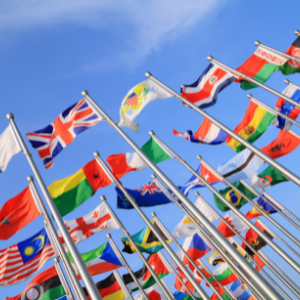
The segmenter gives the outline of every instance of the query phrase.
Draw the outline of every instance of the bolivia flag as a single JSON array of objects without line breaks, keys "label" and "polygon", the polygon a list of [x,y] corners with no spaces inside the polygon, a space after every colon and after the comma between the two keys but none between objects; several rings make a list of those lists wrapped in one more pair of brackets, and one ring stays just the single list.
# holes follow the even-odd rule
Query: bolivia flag
[{"label": "bolivia flag", "polygon": [[[288,60],[281,68],[282,73],[286,75],[292,74],[296,72],[300,72],[300,64],[297,62],[292,60]],[[298,58],[300,58],[300,37],[298,36],[291,46],[288,49],[285,53],[295,57]]]},{"label": "bolivia flag", "polygon": [[[212,271],[213,274],[218,281],[223,285],[227,285],[239,279],[232,271],[225,262],[224,264],[222,264],[216,269]],[[213,277],[208,277],[208,279],[214,286],[218,286],[217,282],[215,281]],[[208,286],[209,286],[207,283],[205,284]]]},{"label": "bolivia flag", "polygon": [[[121,263],[108,242],[107,242],[99,247],[86,253],[80,254],[84,262],[85,263],[90,274],[92,276],[104,273],[122,267],[122,263]],[[80,275],[74,262],[69,252],[68,257],[77,275],[78,279],[81,279]]]},{"label": "bolivia flag", "polygon": [[111,184],[111,180],[107,176],[99,165],[96,160],[92,160],[76,173],[70,176],[60,180],[54,182],[47,188],[61,216],[65,216],[87,200],[101,187],[105,187]]},{"label": "bolivia flag", "polygon": [[[258,139],[267,129],[271,122],[275,119],[275,115],[270,113],[262,107],[251,101],[248,107],[244,117],[240,124],[234,129],[234,132],[239,135],[250,143],[252,143]],[[242,151],[246,147],[237,141],[229,135],[227,136],[226,143],[227,145],[237,152]]]},{"label": "bolivia flag", "polygon": [[34,277],[23,292],[17,296],[13,297],[6,297],[6,300],[21,300],[25,299],[36,300],[51,300],[59,298],[66,294],[58,276],[55,266],[53,266]]}]

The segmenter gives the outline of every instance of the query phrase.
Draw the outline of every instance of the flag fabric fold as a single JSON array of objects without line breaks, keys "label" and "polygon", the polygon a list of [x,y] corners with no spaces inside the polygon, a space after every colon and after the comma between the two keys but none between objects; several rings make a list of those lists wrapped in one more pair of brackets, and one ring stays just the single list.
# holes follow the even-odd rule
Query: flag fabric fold
[{"label": "flag fabric fold", "polygon": [[[214,270],[212,272],[215,277],[220,283],[222,285],[227,285],[239,279],[232,271],[225,262],[224,264],[221,264]],[[212,277],[208,274],[208,279],[214,286],[218,286],[218,285],[214,278]],[[210,286],[207,284],[206,282],[206,286]]]},{"label": "flag fabric fold", "polygon": [[[281,68],[281,72],[285,75],[289,75],[298,72],[300,72],[300,63],[295,61],[291,59],[289,59]],[[298,36],[294,42],[292,44],[287,50],[285,53],[295,57],[299,59],[300,57],[300,37]]]},{"label": "flag fabric fold", "polygon": [[[145,290],[145,292],[150,300],[167,300],[166,296],[165,295],[161,290],[157,284],[156,284]],[[143,295],[140,293],[134,296],[134,300],[143,300],[145,299]]]},{"label": "flag fabric fold", "polygon": [[[175,293],[173,295],[175,296],[176,300],[193,300],[193,299],[190,295],[179,291],[175,291]],[[195,296],[196,299],[198,300],[202,300],[202,298],[198,297]]]},{"label": "flag fabric fold", "polygon": [[238,300],[248,300],[251,295],[251,293],[249,289],[243,284],[242,285],[241,280],[238,280],[234,282],[233,283],[230,288],[230,289],[232,293],[236,298]]}]

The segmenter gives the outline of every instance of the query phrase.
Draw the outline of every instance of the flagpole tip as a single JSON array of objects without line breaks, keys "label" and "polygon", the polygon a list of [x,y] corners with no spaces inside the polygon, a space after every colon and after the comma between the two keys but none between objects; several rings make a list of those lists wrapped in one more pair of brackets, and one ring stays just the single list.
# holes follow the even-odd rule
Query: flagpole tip
[{"label": "flagpole tip", "polygon": [[106,235],[108,239],[111,239],[111,234],[109,233]]},{"label": "flagpole tip", "polygon": [[257,46],[258,46],[262,43],[261,42],[257,40],[257,42],[256,40],[254,44]]},{"label": "flagpole tip", "polygon": [[156,175],[154,174],[152,174],[151,177],[152,179],[156,179]]},{"label": "flagpole tip", "polygon": [[213,56],[209,55],[207,58],[208,61],[212,61],[213,60]]},{"label": "flagpole tip", "polygon": [[32,176],[28,176],[27,179],[28,182],[32,182],[33,181],[33,177]]},{"label": "flagpole tip", "polygon": [[296,30],[295,33],[296,35],[300,36],[300,31],[298,30]]},{"label": "flagpole tip", "polygon": [[58,263],[59,262],[59,258],[57,257],[54,258],[55,263]]},{"label": "flagpole tip", "polygon": [[199,197],[200,196],[199,192],[195,192],[195,196]]},{"label": "flagpole tip", "polygon": [[253,95],[249,93],[248,95],[247,93],[247,96],[250,100],[253,96]]},{"label": "flagpole tip", "polygon": [[100,157],[100,155],[98,151],[96,151],[93,153],[94,157]]},{"label": "flagpole tip", "polygon": [[202,159],[201,155],[198,155],[197,158],[198,160],[202,160]]},{"label": "flagpole tip", "polygon": [[89,95],[87,90],[83,90],[85,91],[82,91],[81,95],[82,93],[82,96],[87,97],[85,96]]},{"label": "flagpole tip", "polygon": [[156,213],[154,211],[151,215],[155,218],[156,217]]},{"label": "flagpole tip", "polygon": [[287,79],[285,79],[284,83],[289,84],[291,82]]},{"label": "flagpole tip", "polygon": [[14,117],[13,113],[8,113],[6,116],[6,117],[9,121],[10,119],[14,119]]},{"label": "flagpole tip", "polygon": [[46,226],[47,224],[47,220],[45,220],[43,221]]},{"label": "flagpole tip", "polygon": [[152,76],[151,71],[150,73],[149,71],[145,73],[145,75],[148,79],[149,78]]},{"label": "flagpole tip", "polygon": [[103,202],[106,201],[106,197],[103,195],[101,196],[100,197],[100,198]]},{"label": "flagpole tip", "polygon": [[155,135],[154,131],[152,130],[150,130],[149,133],[150,137],[151,136]]}]

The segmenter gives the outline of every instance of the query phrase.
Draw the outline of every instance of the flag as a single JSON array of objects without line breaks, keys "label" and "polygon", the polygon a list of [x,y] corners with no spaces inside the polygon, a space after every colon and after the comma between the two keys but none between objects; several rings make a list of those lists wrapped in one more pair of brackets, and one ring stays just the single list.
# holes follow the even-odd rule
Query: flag
[{"label": "flag", "polygon": [[[251,229],[246,233],[245,238],[245,240],[250,244],[251,244],[253,248],[257,251],[261,249],[263,247],[267,245],[267,243],[255,232]],[[259,220],[255,223],[255,226],[263,232],[271,239],[273,239],[275,236],[269,229],[265,228],[263,223]],[[243,242],[242,243],[241,247],[248,253],[251,255],[255,255],[254,254],[250,248]]]},{"label": "flag", "polygon": [[173,129],[173,134],[177,136],[183,137],[184,139],[189,140],[194,143],[208,144],[215,145],[223,143],[226,139],[228,135],[227,133],[226,133],[213,123],[206,118],[205,117],[202,123],[199,128],[193,136],[192,130],[188,130],[188,131],[184,133],[180,133]]},{"label": "flag", "polygon": [[224,177],[229,181],[233,183],[250,177],[261,167],[264,162],[262,159],[246,148],[237,154],[231,159],[226,163],[219,165],[217,171]]},{"label": "flag", "polygon": [[[145,292],[150,300],[167,300],[166,296],[165,295],[161,290],[157,284],[156,284],[151,287],[145,290]],[[145,299],[143,295],[140,293],[134,296],[134,300],[143,300]]]},{"label": "flag", "polygon": [[[158,253],[156,252],[160,251],[163,247],[159,240],[158,239],[148,226],[147,226],[139,232],[130,237],[132,238],[132,239],[141,252],[145,252],[149,254]],[[136,252],[132,245],[129,241],[127,237],[122,237],[122,241],[124,245],[122,252],[125,252],[131,254],[135,252]],[[166,241],[168,243],[170,243],[170,241],[164,234],[159,227],[155,222],[155,220],[151,220],[153,221],[151,222],[156,229],[160,234]]]},{"label": "flag", "polygon": [[[74,243],[78,243],[88,238],[96,233],[103,231],[114,230],[119,228],[118,224],[115,221],[110,214],[105,205],[102,203],[93,210],[93,211],[82,217],[77,219],[71,220],[63,220],[71,236]],[[65,242],[61,234],[60,229],[58,232],[61,243],[65,246]]]},{"label": "flag", "polygon": [[[170,273],[168,269],[165,265],[161,259],[158,254],[152,254],[147,257],[147,259],[148,263],[155,272],[160,279],[164,277]],[[153,286],[156,282],[154,278],[151,274],[147,267],[144,265],[141,269],[134,273],[137,279],[141,285],[143,289],[149,288],[149,287]],[[123,276],[123,280],[128,289],[132,292],[138,290],[138,288],[131,275],[129,274],[124,274]]]},{"label": "flag", "polygon": [[216,266],[218,264],[225,263],[225,260],[224,259],[219,253],[215,252],[207,259],[208,263],[214,266]]},{"label": "flag", "polygon": [[252,185],[255,189],[261,188],[265,189],[275,185],[281,182],[288,181],[288,179],[281,174],[278,170],[271,166],[268,167],[268,168],[259,174],[255,173],[250,177]]},{"label": "flag", "polygon": [[12,246],[2,250],[0,250],[0,286],[6,286],[14,284],[20,283],[26,280],[43,266],[45,262],[52,258],[56,256],[55,252],[52,246],[48,237],[45,229],[44,228],[31,237]]},{"label": "flag", "polygon": [[[252,143],[258,139],[267,129],[270,124],[274,119],[275,115],[269,112],[266,109],[251,101],[247,109],[243,119],[240,123],[234,130],[234,132],[250,143]],[[246,147],[229,135],[226,140],[226,144],[230,147],[237,152],[241,152]]]},{"label": "flag", "polygon": [[[185,215],[183,219],[178,224],[175,228],[172,234],[175,238],[181,238],[186,237],[193,236],[198,230],[192,221],[189,217]],[[210,222],[213,222],[219,219],[214,215],[202,201],[198,199],[194,205]]]},{"label": "flag", "polygon": [[[220,283],[222,285],[227,285],[239,279],[232,271],[225,262],[224,264],[220,264],[217,268],[218,269],[213,270],[212,272],[215,277]],[[212,277],[208,274],[208,279],[214,286],[218,286],[218,285],[214,278]],[[208,286],[209,286],[207,283],[205,284]]]},{"label": "flag", "polygon": [[20,152],[20,147],[17,143],[11,128],[10,124],[3,132],[0,136],[0,173],[4,172],[7,166],[13,155],[14,155]]},{"label": "flag", "polygon": [[[172,294],[175,296],[176,300],[193,300],[193,299],[189,294],[183,293],[179,291],[174,291],[176,292]],[[202,300],[202,298],[198,297],[195,296],[196,299],[198,300]]]},{"label": "flag", "polygon": [[[299,62],[297,62],[291,59],[289,59],[281,68],[281,72],[285,75],[287,75],[292,74],[296,72],[300,72],[300,66]],[[289,55],[293,56],[299,59],[300,57],[300,37],[298,36],[291,46],[288,49],[285,53]]]},{"label": "flag", "polygon": [[[99,281],[95,285],[101,296],[103,300],[122,300],[127,298],[116,278],[114,274],[113,273],[103,280]],[[86,288],[87,287],[83,287],[83,291],[87,298],[89,300],[91,299]]]},{"label": "flag", "polygon": [[280,130],[278,137],[272,142],[268,145],[260,149],[261,151],[269,156],[274,159],[275,159],[290,153],[298,147],[300,143],[300,138],[294,134],[290,131],[286,132],[287,131]]},{"label": "flag", "polygon": [[234,231],[227,227],[223,221],[221,221],[217,228],[219,231],[219,232],[223,234],[226,238],[234,236],[236,232],[240,234],[245,231],[249,229],[249,226],[247,225],[238,217],[236,215],[233,211],[231,211],[224,216],[224,220],[227,221],[234,230]]},{"label": "flag", "polygon": [[6,297],[6,300],[51,300],[59,298],[66,294],[65,292],[56,269],[54,265],[53,267],[47,269],[39,274],[33,278],[22,293],[14,297]]},{"label": "flag", "polygon": [[[254,54],[247,59],[237,70],[238,71],[264,84],[272,74],[272,73],[278,70],[286,63],[287,59],[281,56],[260,47],[258,47]],[[240,78],[235,81],[241,82],[241,88],[245,90],[257,87],[257,85],[242,78]]]},{"label": "flag", "polygon": [[241,280],[234,281],[230,288],[231,292],[232,292],[233,296],[235,296],[237,300],[248,300],[251,295],[251,293],[245,285],[241,283]]},{"label": "flag", "polygon": [[[93,276],[100,274],[120,268],[122,264],[119,259],[114,252],[108,241],[104,243],[104,244],[97,248],[88,252],[80,254],[83,261],[86,265],[87,269],[92,277]],[[76,274],[79,280],[81,277],[70,253],[68,251],[68,257]]]},{"label": "flag", "polygon": [[21,229],[38,217],[41,213],[39,209],[31,192],[30,187],[27,187],[20,193],[3,204],[0,210],[0,240],[7,240]]},{"label": "flag", "polygon": [[119,126],[127,127],[135,131],[139,131],[139,125],[134,123],[134,120],[139,114],[146,105],[152,101],[158,99],[163,99],[173,97],[173,95],[166,91],[151,80],[147,79],[134,87],[129,91],[123,100],[121,105],[120,112],[120,119]]},{"label": "flag", "polygon": [[83,99],[66,109],[63,113],[58,116],[56,120],[42,129],[32,132],[26,134],[26,136],[33,148],[37,149],[39,155],[43,161],[45,168],[49,168],[54,165],[53,158],[57,155],[68,145],[73,141],[76,136],[102,120],[102,118],[98,116],[91,106]]},{"label": "flag", "polygon": [[[218,191],[221,195],[238,209],[239,209],[248,202],[247,201],[247,200],[242,197],[238,192],[234,190],[230,187],[226,187],[228,188]],[[238,182],[233,185],[237,188],[237,189],[251,200],[257,197],[257,196],[244,186],[241,182]],[[217,206],[220,210],[224,212],[230,210],[230,208],[224,203],[214,194],[214,199]]]},{"label": "flag", "polygon": [[[295,119],[297,118],[300,112],[300,109],[291,103],[281,98],[278,98],[275,108],[278,111],[290,118]],[[298,88],[291,84],[289,84],[282,93],[282,94],[299,103],[300,101],[300,91]],[[284,118],[278,115],[277,114],[277,118],[271,123],[274,125],[283,130],[288,131],[289,131],[293,123],[291,121]]]},{"label": "flag", "polygon": [[247,254],[245,250],[241,247],[242,246],[238,244],[236,240],[231,237],[228,240],[241,255],[244,256]]},{"label": "flag", "polygon": [[[221,295],[222,297],[222,299],[227,300],[231,300],[231,299],[220,286],[217,286],[215,287]],[[213,300],[221,300],[217,295],[215,292],[211,297],[210,299]]]},{"label": "flag", "polygon": [[[181,269],[178,274],[178,275],[180,278],[185,284],[187,288],[187,290],[185,287],[180,281],[177,277],[175,278],[174,287],[179,291],[183,293],[188,293],[188,290],[192,292],[194,292],[195,291],[193,286],[187,278],[182,272]],[[188,266],[189,265],[185,265],[187,271],[191,273],[191,275],[193,274]],[[199,282],[200,284],[201,282],[201,278]]]},{"label": "flag", "polygon": [[[147,163],[135,152],[131,153],[126,153],[122,154],[110,155],[106,160],[110,166],[114,175],[118,178],[120,178],[126,174],[131,171],[140,171],[148,167]],[[152,162],[156,164],[165,160],[166,160],[172,157],[151,137],[149,141],[142,146],[141,149],[148,157]]]},{"label": "flag", "polygon": [[65,216],[76,208],[83,203],[93,195],[99,188],[108,186],[111,182],[111,181],[106,174],[99,165],[95,159],[88,163],[78,171],[74,174],[63,179],[58,180],[52,183],[48,188],[50,194],[61,216]]},{"label": "flag", "polygon": [[182,85],[181,90],[182,97],[184,97],[192,103],[202,109],[209,107],[215,104],[217,100],[218,94],[220,92],[234,81],[236,78],[229,73],[222,69],[210,63],[198,79],[197,81],[190,85]]}]

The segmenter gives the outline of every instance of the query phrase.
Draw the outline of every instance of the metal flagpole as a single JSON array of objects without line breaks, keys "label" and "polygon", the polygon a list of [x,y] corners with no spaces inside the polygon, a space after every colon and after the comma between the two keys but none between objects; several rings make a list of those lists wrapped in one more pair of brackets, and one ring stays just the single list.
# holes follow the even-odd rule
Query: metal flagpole
[{"label": "metal flagpole", "polygon": [[[107,201],[106,200],[105,196],[101,196],[100,198],[111,215],[115,221],[119,226],[132,245],[136,252],[140,257],[142,261],[145,265],[163,292],[166,296],[168,300],[172,300],[173,299],[171,295],[169,295],[168,291],[167,291],[157,275],[150,265],[146,258],[145,258],[140,250],[136,245],[132,239],[130,235],[119,219],[111,208]],[[111,177],[109,177],[112,181],[113,181]]]},{"label": "metal flagpole", "polygon": [[125,295],[127,295],[129,299],[134,300],[134,299],[129,291],[127,287],[124,283],[117,270],[113,270],[113,273],[116,279],[121,287],[122,290],[125,291]]},{"label": "metal flagpole", "polygon": [[292,83],[287,79],[285,79],[284,83],[285,81],[285,83],[293,86],[297,88],[298,89],[300,89],[300,86],[296,85],[297,84]]},{"label": "metal flagpole", "polygon": [[[107,234],[107,236],[108,240],[114,251],[117,255],[119,257],[121,257],[121,261],[123,261],[123,265],[124,265],[131,276],[139,289],[146,300],[150,300],[136,277],[134,273],[131,269],[127,262],[123,256],[121,252],[116,245],[113,240],[111,234]],[[102,200],[105,206],[106,206],[107,203],[105,198],[103,195],[104,200]]]},{"label": "metal flagpole", "polygon": [[85,285],[92,300],[102,300],[101,296],[96,288],[92,279],[83,261],[77,248],[72,240],[70,235],[51,197],[49,193],[46,185],[33,159],[31,154],[28,149],[16,124],[14,120],[14,116],[11,113],[6,116],[12,126],[17,137],[21,145],[23,152],[27,159],[40,187],[46,201],[53,217],[56,222],[58,227],[71,254],[77,267],[83,281]]},{"label": "metal flagpole", "polygon": [[[140,208],[135,201],[123,186],[118,179],[116,179],[112,172],[107,166],[100,156],[98,152],[95,152],[94,154],[97,161],[103,170],[112,181],[117,185],[120,190],[124,193],[128,200],[136,210],[143,220],[158,239],[162,245],[174,261],[177,263],[184,274],[194,287],[201,297],[202,297],[206,300],[210,299],[204,290],[199,286],[197,282],[194,278],[190,273],[190,272],[186,270],[184,266],[175,253],[151,222]],[[172,295],[170,300],[175,296],[171,293]],[[131,242],[134,246],[134,243],[131,238]]]},{"label": "metal flagpole", "polygon": [[225,204],[232,210],[233,210],[240,219],[251,228],[260,236],[283,258],[300,274],[300,267],[298,263],[294,260],[275,243],[264,233],[260,230],[247,218],[235,207],[232,203],[225,199],[225,197],[196,172],[192,167],[172,150],[163,142],[155,135],[153,131],[148,132],[155,140],[158,144],[162,144],[170,150],[175,158],[183,165],[205,185],[211,191]]},{"label": "metal flagpole", "polygon": [[[81,93],[85,98],[92,106],[97,111],[103,115],[111,126],[121,135],[124,139],[136,152],[153,171],[159,176],[169,189],[171,189],[178,198],[178,199],[184,203],[189,210],[193,211],[197,218],[202,222],[204,226],[216,239],[233,258],[241,266],[243,270],[251,276],[254,281],[262,290],[269,297],[275,299],[283,299],[281,296],[268,281],[255,270],[249,264],[240,254],[218,231],[193,204],[189,199],[182,194],[174,183],[163,173],[123,131],[99,106],[93,99],[89,96],[87,90]],[[133,206],[140,210],[142,214],[142,212],[133,200]],[[163,240],[163,246],[169,246]],[[147,220],[151,226],[149,226],[153,228],[152,224]],[[204,298],[209,300],[206,294]]]},{"label": "metal flagpole", "polygon": [[295,35],[296,35],[300,36],[300,31],[298,30],[295,31]]},{"label": "metal flagpole", "polygon": [[44,222],[49,231],[50,235],[49,238],[51,237],[55,246],[57,250],[57,253],[61,260],[66,270],[68,276],[70,280],[72,286],[76,294],[77,298],[85,300],[86,298],[78,279],[70,262],[57,235],[52,222],[36,188],[33,177],[28,175],[27,179],[34,198],[37,202],[41,208],[44,218]]},{"label": "metal flagpole", "polygon": [[[200,114],[216,125],[243,145],[250,150],[256,154],[272,166],[279,171],[288,179],[300,186],[300,178],[289,170],[274,160],[237,134],[227,127],[208,114],[203,110],[199,108],[185,98],[180,95],[170,88],[157,79],[149,72],[147,71],[146,76],[169,92],[175,97],[186,104]],[[230,70],[235,71],[234,68]],[[299,102],[298,105],[300,106]]]}]

